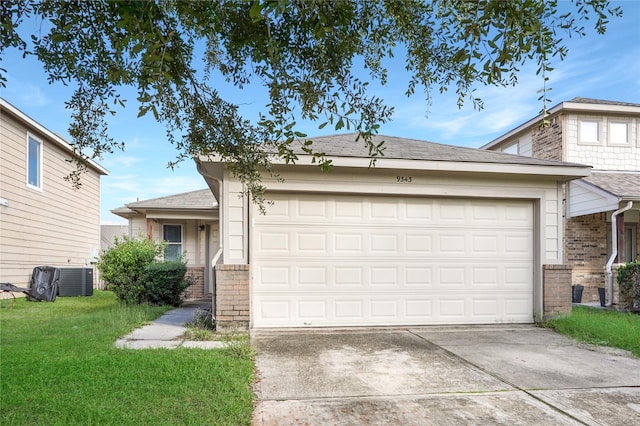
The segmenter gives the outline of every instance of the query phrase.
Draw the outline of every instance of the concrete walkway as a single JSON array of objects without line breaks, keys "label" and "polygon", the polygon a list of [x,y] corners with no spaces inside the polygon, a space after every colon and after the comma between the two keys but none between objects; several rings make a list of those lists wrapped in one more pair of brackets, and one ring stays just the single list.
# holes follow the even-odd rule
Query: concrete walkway
[{"label": "concrete walkway", "polygon": [[151,323],[138,329],[116,341],[117,348],[136,349],[153,349],[164,348],[171,349],[179,347],[210,349],[222,348],[224,343],[217,341],[188,341],[183,338],[186,330],[184,324],[193,320],[198,310],[211,310],[211,302],[203,301],[186,301],[183,305],[169,311]]},{"label": "concrete walkway", "polygon": [[486,327],[430,327],[406,329],[255,331],[251,334],[257,350],[257,403],[253,425],[435,425],[623,425],[640,424],[640,361],[623,351],[604,349],[579,344],[550,330],[529,326],[490,326]]}]

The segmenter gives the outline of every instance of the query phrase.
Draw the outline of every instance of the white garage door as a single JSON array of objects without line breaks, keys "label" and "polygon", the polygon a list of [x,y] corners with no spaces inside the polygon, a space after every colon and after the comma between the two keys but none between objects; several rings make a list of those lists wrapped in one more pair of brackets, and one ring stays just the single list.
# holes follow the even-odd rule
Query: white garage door
[{"label": "white garage door", "polygon": [[462,324],[480,324],[506,322],[533,322],[533,207],[531,202],[515,200],[450,199],[328,195],[273,194],[274,205],[269,206],[267,215],[255,214],[252,227],[252,308],[254,327]]}]

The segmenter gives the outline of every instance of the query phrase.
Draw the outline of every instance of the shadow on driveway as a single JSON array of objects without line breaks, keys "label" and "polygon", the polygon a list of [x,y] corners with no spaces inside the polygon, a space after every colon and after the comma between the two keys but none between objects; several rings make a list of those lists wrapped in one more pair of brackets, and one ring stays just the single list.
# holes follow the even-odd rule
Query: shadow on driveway
[{"label": "shadow on driveway", "polygon": [[254,416],[254,425],[431,425],[490,424],[494,425],[569,424],[640,424],[640,361],[623,354],[592,350],[552,331],[531,326],[490,326],[486,327],[434,327],[399,329],[255,331],[252,336],[257,350],[258,381],[256,385],[257,404]]}]

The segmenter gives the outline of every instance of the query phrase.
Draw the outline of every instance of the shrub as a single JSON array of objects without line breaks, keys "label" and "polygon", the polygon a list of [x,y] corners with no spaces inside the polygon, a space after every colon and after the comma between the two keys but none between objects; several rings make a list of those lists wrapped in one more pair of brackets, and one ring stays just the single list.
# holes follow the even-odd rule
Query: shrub
[{"label": "shrub", "polygon": [[631,296],[632,300],[632,311],[636,312],[640,312],[640,260],[626,263],[618,268],[618,272],[617,281],[622,291]]},{"label": "shrub", "polygon": [[128,303],[139,303],[143,302],[145,289],[143,276],[145,267],[154,262],[155,258],[163,252],[163,244],[154,242],[144,238],[131,239],[125,236],[121,240],[116,237],[114,247],[107,250],[100,256],[97,265],[102,278],[107,284],[107,289],[114,292],[119,299]]},{"label": "shrub", "polygon": [[185,279],[187,268],[185,263],[180,261],[170,261],[168,262],[151,263],[145,266],[143,275],[144,289],[144,300],[155,305],[171,305],[176,307],[182,304],[183,300],[182,294],[186,288],[193,284],[192,279]]}]

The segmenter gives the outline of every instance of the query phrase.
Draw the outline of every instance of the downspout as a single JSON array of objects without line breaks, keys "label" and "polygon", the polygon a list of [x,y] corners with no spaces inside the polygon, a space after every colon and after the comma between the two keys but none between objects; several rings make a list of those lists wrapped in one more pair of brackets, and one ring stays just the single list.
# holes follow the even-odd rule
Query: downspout
[{"label": "downspout", "polygon": [[611,217],[612,229],[612,253],[605,267],[606,280],[607,300],[606,307],[611,307],[613,303],[613,278],[612,265],[618,254],[617,227],[617,222],[616,218],[619,214],[631,209],[633,205],[633,201],[629,201],[626,206],[613,212]]}]

